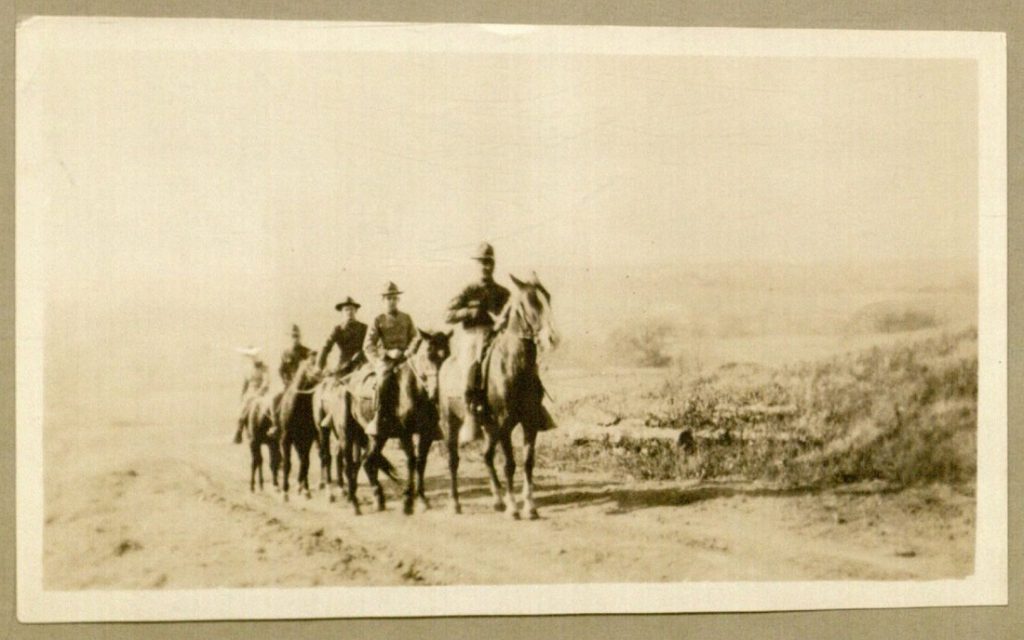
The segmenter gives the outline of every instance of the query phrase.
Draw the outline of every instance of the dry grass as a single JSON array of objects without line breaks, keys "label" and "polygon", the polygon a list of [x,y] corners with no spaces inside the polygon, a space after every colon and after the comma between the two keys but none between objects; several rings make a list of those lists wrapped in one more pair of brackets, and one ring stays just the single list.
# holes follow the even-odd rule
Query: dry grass
[{"label": "dry grass", "polygon": [[561,410],[568,417],[592,403],[622,418],[646,409],[645,424],[655,429],[670,429],[682,439],[615,436],[579,439],[550,452],[550,463],[560,467],[614,469],[639,478],[737,478],[805,485],[822,485],[876,480],[898,487],[929,482],[970,483],[976,472],[977,334],[971,330],[824,359],[818,362],[774,368],[752,365],[727,365],[706,376],[668,381],[662,388],[636,394],[630,402],[629,391],[579,399]]}]

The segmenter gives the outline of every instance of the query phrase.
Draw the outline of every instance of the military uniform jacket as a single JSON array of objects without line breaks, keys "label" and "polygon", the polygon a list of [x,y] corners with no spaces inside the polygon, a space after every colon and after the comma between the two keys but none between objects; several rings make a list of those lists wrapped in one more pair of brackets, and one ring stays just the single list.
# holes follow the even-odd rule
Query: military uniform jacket
[{"label": "military uniform jacket", "polygon": [[310,350],[305,346],[300,344],[285,350],[282,354],[279,372],[282,379],[287,383],[291,380],[302,361],[309,356]]},{"label": "military uniform jacket", "polygon": [[368,331],[363,346],[363,350],[367,357],[375,361],[383,359],[385,352],[392,349],[399,349],[405,352],[412,346],[417,335],[412,319],[409,315],[399,311],[393,315],[385,313],[377,316]]},{"label": "military uniform jacket", "polygon": [[368,328],[366,324],[354,319],[343,325],[336,325],[326,343],[319,353],[318,366],[322,369],[326,364],[327,359],[332,349],[337,346],[339,350],[339,367],[342,371],[347,372],[360,364],[363,359],[361,355]]},{"label": "military uniform jacket", "polygon": [[501,313],[510,296],[509,290],[492,280],[482,280],[469,285],[452,300],[448,308],[447,321],[452,324],[461,322],[465,328],[469,328],[481,326],[493,326],[493,320],[490,315]]}]

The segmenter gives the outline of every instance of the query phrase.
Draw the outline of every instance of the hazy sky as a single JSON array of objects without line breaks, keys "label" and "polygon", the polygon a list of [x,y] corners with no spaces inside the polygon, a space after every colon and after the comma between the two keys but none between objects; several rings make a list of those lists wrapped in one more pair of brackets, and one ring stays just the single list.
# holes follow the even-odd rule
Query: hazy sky
[{"label": "hazy sky", "polygon": [[313,52],[133,51],[54,51],[20,87],[45,114],[46,130],[39,135],[47,161],[57,164],[50,215],[53,245],[74,273],[131,266],[139,274],[174,272],[184,275],[336,269],[346,263],[415,264],[459,259],[480,238],[490,238],[515,262],[582,265],[611,261],[631,263],[777,258],[786,260],[968,258],[976,253],[976,90],[973,64],[946,60],[738,59],[563,55],[559,56]]},{"label": "hazy sky", "polygon": [[42,186],[39,198],[21,199],[19,213],[45,219],[51,296],[103,305],[129,299],[136,307],[182,300],[221,298],[239,306],[270,296],[280,308],[299,297],[326,305],[349,293],[367,299],[389,278],[416,290],[411,306],[438,310],[470,272],[466,256],[481,238],[497,246],[500,274],[506,269],[672,264],[742,260],[803,262],[947,259],[971,263],[977,254],[977,89],[974,63],[956,60],[672,57],[562,54],[393,53],[295,50],[246,51],[205,41],[190,48],[103,46],[53,48],[19,71],[19,179],[30,173]]}]

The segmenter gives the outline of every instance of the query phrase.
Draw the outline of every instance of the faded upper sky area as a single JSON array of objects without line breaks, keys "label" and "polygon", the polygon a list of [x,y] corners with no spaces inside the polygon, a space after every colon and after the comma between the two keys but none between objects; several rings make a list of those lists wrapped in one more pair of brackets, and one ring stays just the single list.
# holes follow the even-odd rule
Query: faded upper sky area
[{"label": "faded upper sky area", "polygon": [[480,238],[489,238],[515,263],[586,266],[596,263],[670,263],[679,261],[972,259],[976,252],[976,77],[973,62],[944,60],[698,58],[612,55],[513,55],[299,51],[127,50],[96,47],[50,51],[18,82],[20,106],[38,115],[42,130],[32,132],[34,166],[48,172],[51,202],[46,215],[53,249],[74,278],[129,268],[140,279],[152,274],[213,277],[239,273],[289,279],[294,272],[334,272],[350,264],[409,266],[459,261]]},{"label": "faded upper sky area", "polygon": [[[50,320],[95,326],[127,314],[120,329],[149,327],[146,312],[189,322],[219,305],[274,310],[264,327],[224,316],[213,342],[251,339],[270,329],[283,336],[288,318],[330,326],[333,300],[350,293],[371,303],[385,280],[395,279],[409,291],[407,307],[433,318],[472,271],[466,256],[482,238],[497,245],[500,273],[536,267],[545,277],[560,278],[561,309],[593,308],[569,276],[616,265],[625,271],[712,262],[862,263],[942,260],[973,268],[977,253],[977,79],[974,62],[950,59],[700,57],[605,54],[343,51],[347,30],[328,34],[337,47],[303,47],[305,26],[261,24],[266,33],[288,28],[295,45],[239,46],[237,24],[179,20],[156,27],[173,47],[141,30],[115,41],[81,29],[73,41],[33,20],[19,28],[18,109],[19,221],[31,216],[45,225],[44,257],[49,297],[82,316]],[[161,343],[118,330],[137,352]]]}]

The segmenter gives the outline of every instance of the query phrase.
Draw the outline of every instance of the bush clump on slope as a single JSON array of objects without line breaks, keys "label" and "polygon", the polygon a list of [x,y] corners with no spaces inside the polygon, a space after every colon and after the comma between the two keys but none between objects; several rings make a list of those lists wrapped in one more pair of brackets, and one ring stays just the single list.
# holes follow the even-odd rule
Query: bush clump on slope
[{"label": "bush clump on slope", "polygon": [[617,469],[639,478],[736,478],[777,481],[794,484],[833,484],[876,480],[900,486],[935,481],[972,482],[976,472],[977,334],[972,330],[896,346],[886,347],[778,369],[741,365],[727,366],[682,386],[667,385],[663,392],[674,399],[648,418],[647,425],[677,430],[679,439],[620,437],[581,440],[553,452],[552,462],[561,466]]}]

